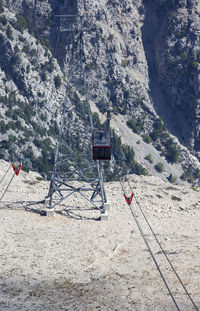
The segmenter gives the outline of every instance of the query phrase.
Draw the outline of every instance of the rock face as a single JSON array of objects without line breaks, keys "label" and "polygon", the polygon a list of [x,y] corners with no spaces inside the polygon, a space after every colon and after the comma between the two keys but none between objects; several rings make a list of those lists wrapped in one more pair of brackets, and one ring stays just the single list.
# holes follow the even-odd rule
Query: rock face
[{"label": "rock face", "polygon": [[[169,144],[165,140],[171,136],[162,133],[163,138],[158,137],[158,128],[155,136],[155,119],[161,117],[169,131],[179,139],[174,142],[180,153],[179,161],[183,167],[194,166],[194,162],[188,153],[200,158],[199,115],[200,94],[199,90],[200,72],[200,51],[199,47],[200,35],[200,5],[198,1],[174,0],[166,0],[150,2],[145,0],[124,1],[112,0],[104,1],[42,0],[0,1],[0,67],[1,147],[1,157],[8,158],[7,151],[15,141],[20,149],[32,137],[34,132],[36,136],[30,145],[26,155],[35,168],[53,167],[53,150],[58,132],[61,110],[65,95],[66,81],[70,73],[64,65],[72,35],[58,31],[60,20],[55,16],[62,14],[87,16],[91,26],[91,30],[83,34],[85,43],[84,54],[91,100],[102,113],[109,104],[115,114],[122,114],[125,121],[134,119],[137,125],[136,132],[145,137],[150,136],[162,154],[166,155]],[[78,122],[84,128],[84,123],[81,117],[76,104],[71,101],[71,108],[73,112],[72,124]],[[75,33],[73,37],[74,42],[78,42],[79,34]],[[180,143],[190,150],[185,152]],[[46,163],[41,164],[43,157],[47,158]],[[199,166],[199,162],[195,159],[195,167]]]},{"label": "rock face", "polygon": [[199,46],[200,34],[200,5],[198,1],[155,1],[151,5],[148,1],[144,1],[145,13],[144,23],[142,28],[144,48],[146,52],[149,71],[152,99],[155,106],[158,112],[163,118],[167,122],[168,126],[179,139],[185,145],[191,150],[199,152],[199,127],[198,123],[199,105],[199,97],[200,91],[199,80],[200,68],[199,64],[200,56]]}]

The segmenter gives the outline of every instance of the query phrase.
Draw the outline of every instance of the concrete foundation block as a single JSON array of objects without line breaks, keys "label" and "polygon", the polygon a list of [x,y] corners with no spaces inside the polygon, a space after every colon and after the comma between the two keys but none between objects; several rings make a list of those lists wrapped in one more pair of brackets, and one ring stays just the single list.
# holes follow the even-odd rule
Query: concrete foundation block
[{"label": "concrete foundation block", "polygon": [[54,210],[46,210],[46,216],[50,217],[54,217],[56,215]]},{"label": "concrete foundation block", "polygon": [[106,221],[108,221],[108,213],[101,213],[101,220]]},{"label": "concrete foundation block", "polygon": [[110,203],[106,202],[107,203],[104,203],[105,212],[111,211],[110,210]]}]

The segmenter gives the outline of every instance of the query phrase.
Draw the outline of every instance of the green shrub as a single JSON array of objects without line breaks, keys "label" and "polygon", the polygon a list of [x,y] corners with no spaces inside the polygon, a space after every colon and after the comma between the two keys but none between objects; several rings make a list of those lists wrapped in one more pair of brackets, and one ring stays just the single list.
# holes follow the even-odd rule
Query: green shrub
[{"label": "green shrub", "polygon": [[164,167],[163,163],[159,162],[153,167],[155,168],[157,172],[162,173],[164,171]]},{"label": "green shrub", "polygon": [[99,127],[100,129],[101,123],[100,124],[99,114],[96,112],[95,112],[91,115],[93,116],[93,121],[94,127],[98,129]]},{"label": "green shrub", "polygon": [[30,64],[28,64],[26,68],[26,73],[29,74],[30,72]]},{"label": "green shrub", "polygon": [[15,136],[11,134],[11,135],[8,136],[8,140],[10,145],[15,142],[17,138],[15,137],[17,136]]},{"label": "green shrub", "polygon": [[12,77],[7,73],[5,74],[7,81],[11,81],[12,79]]},{"label": "green shrub", "polygon": [[3,2],[4,1],[0,0],[0,13],[3,13],[4,11]]},{"label": "green shrub", "polygon": [[186,61],[188,57],[188,56],[187,52],[183,52],[181,55],[181,60],[183,63],[186,62]]},{"label": "green shrub", "polygon": [[0,122],[0,130],[1,134],[5,134],[6,132],[6,125],[4,121],[2,119]]},{"label": "green shrub", "polygon": [[47,76],[45,72],[42,72],[40,75],[43,82],[45,82],[47,78]]},{"label": "green shrub", "polygon": [[108,0],[107,3],[108,4],[114,4],[112,5],[116,4],[116,0]]},{"label": "green shrub", "polygon": [[144,158],[147,160],[152,164],[153,164],[153,158],[151,154],[149,154]]},{"label": "green shrub", "polygon": [[165,129],[165,127],[163,121],[159,118],[158,118],[154,121],[153,126],[153,130],[150,134],[151,137],[153,141],[156,141],[159,137],[160,139],[161,135]]},{"label": "green shrub", "polygon": [[9,24],[6,30],[7,37],[12,41],[14,40],[11,27],[10,26]]},{"label": "green shrub", "polygon": [[16,15],[17,20],[15,24],[15,28],[21,32],[22,34],[24,30],[27,29],[27,23],[25,17],[23,15],[17,14],[19,15]]},{"label": "green shrub", "polygon": [[117,115],[119,114],[119,110],[117,106],[114,106],[113,111],[114,114]]},{"label": "green shrub", "polygon": [[54,66],[52,58],[50,58],[48,62],[44,62],[46,63],[41,66],[43,71],[49,71],[47,72],[52,73],[54,69]]},{"label": "green shrub", "polygon": [[169,139],[165,144],[166,150],[165,152],[165,156],[168,161],[172,163],[177,163],[179,158],[179,152],[176,147],[177,146],[173,143],[172,139]]},{"label": "green shrub", "polygon": [[[7,20],[5,16],[0,16],[0,23],[5,26],[7,24]],[[0,7],[1,7],[1,6],[0,5]],[[1,12],[0,11],[0,13],[1,13]]]},{"label": "green shrub", "polygon": [[177,177],[172,175],[171,173],[168,178],[169,182],[174,184],[175,182],[176,184]]},{"label": "green shrub", "polygon": [[144,142],[146,142],[148,144],[152,142],[152,140],[150,136],[149,135],[145,135],[143,138]]},{"label": "green shrub", "polygon": [[162,148],[160,144],[158,144],[154,147],[159,151],[162,151]]},{"label": "green shrub", "polygon": [[143,125],[141,121],[140,120],[134,121],[136,120],[132,119],[128,121],[127,120],[127,125],[131,128],[133,132],[139,134],[143,128]]},{"label": "green shrub", "polygon": [[54,77],[54,83],[56,88],[59,88],[61,86],[62,82],[62,81],[59,75],[58,75]]},{"label": "green shrub", "polygon": [[125,67],[129,66],[128,65],[128,60],[124,59],[122,62],[122,66]]},{"label": "green shrub", "polygon": [[26,173],[29,173],[29,170],[26,166],[22,166],[21,169],[23,171]]}]

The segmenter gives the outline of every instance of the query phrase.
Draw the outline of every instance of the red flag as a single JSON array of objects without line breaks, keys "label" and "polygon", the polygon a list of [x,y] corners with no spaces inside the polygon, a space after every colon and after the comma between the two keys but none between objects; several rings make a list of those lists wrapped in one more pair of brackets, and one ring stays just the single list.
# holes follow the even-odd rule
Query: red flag
[{"label": "red flag", "polygon": [[14,164],[12,164],[12,167],[14,171],[16,176],[18,176],[21,168],[22,164],[19,165],[18,169],[15,168]]},{"label": "red flag", "polygon": [[130,198],[126,197],[125,193],[124,195],[125,199],[128,205],[130,205],[132,201],[133,197],[133,192]]}]

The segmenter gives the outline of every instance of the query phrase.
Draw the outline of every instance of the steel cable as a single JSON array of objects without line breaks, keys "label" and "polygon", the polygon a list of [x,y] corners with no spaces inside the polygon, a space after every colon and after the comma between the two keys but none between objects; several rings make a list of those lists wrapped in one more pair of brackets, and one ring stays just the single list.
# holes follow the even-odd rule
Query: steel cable
[{"label": "steel cable", "polygon": [[[147,240],[141,225],[132,206],[129,204],[131,211],[132,214],[137,225],[141,235],[148,249],[153,260],[160,275],[174,303],[178,311],[180,311],[180,309],[168,284],[163,274],[157,261],[155,257]],[[126,193],[124,192],[125,188],[122,186],[122,182],[121,181],[122,190],[124,195],[126,196]],[[130,184],[129,185],[130,187]]]},{"label": "steel cable", "polygon": [[199,311],[199,310],[193,300],[188,291],[183,283],[174,267],[166,253],[157,237],[152,228],[144,212],[139,203],[135,194],[134,193],[135,200],[145,220],[153,235],[162,252],[167,260],[172,269],[176,276],[186,293],[193,305],[196,310]]},{"label": "steel cable", "polygon": [[[177,272],[174,267],[166,253],[157,237],[152,228],[141,206],[140,205],[138,200],[135,194],[134,195],[135,199],[137,206],[138,204],[139,209],[143,216],[146,222],[154,237],[161,250],[163,254],[167,260],[177,278],[184,290],[186,294],[190,300],[196,310],[196,311],[200,311],[199,310],[196,305],[192,298],[187,289],[183,283]],[[123,192],[125,195],[126,196],[125,192],[125,188],[122,181],[120,181]],[[132,193],[133,194],[132,188],[127,178],[126,180]],[[135,213],[132,207],[133,206],[130,206],[132,214]],[[136,224],[138,220],[136,219]]]},{"label": "steel cable", "polygon": [[0,182],[0,185],[2,183],[8,172],[12,165],[11,163],[10,163],[8,168],[2,178]]},{"label": "steel cable", "polygon": [[155,264],[158,271],[159,272],[162,279],[172,299],[178,311],[180,311],[180,309],[176,301],[164,276],[154,255],[148,242],[140,224],[135,213],[134,209],[130,206],[132,214],[138,227],[144,241],[148,249]]},{"label": "steel cable", "polygon": [[[29,147],[31,143],[32,143],[36,136],[37,132],[35,130],[34,133],[34,134],[31,140],[30,139],[27,145],[24,149],[24,150],[20,152],[20,161],[18,161],[22,164],[25,157],[25,151],[28,150]],[[14,173],[10,179],[1,197],[0,198],[0,202],[1,202],[4,196],[8,190],[16,174],[15,175],[15,171]],[[33,121],[36,120],[38,111],[39,111],[39,107],[36,107],[36,113],[33,119]],[[10,168],[11,165],[12,167],[12,164],[11,164],[6,172],[6,173],[3,177],[1,181],[4,179]],[[33,131],[34,129],[34,127],[32,124]]]}]

